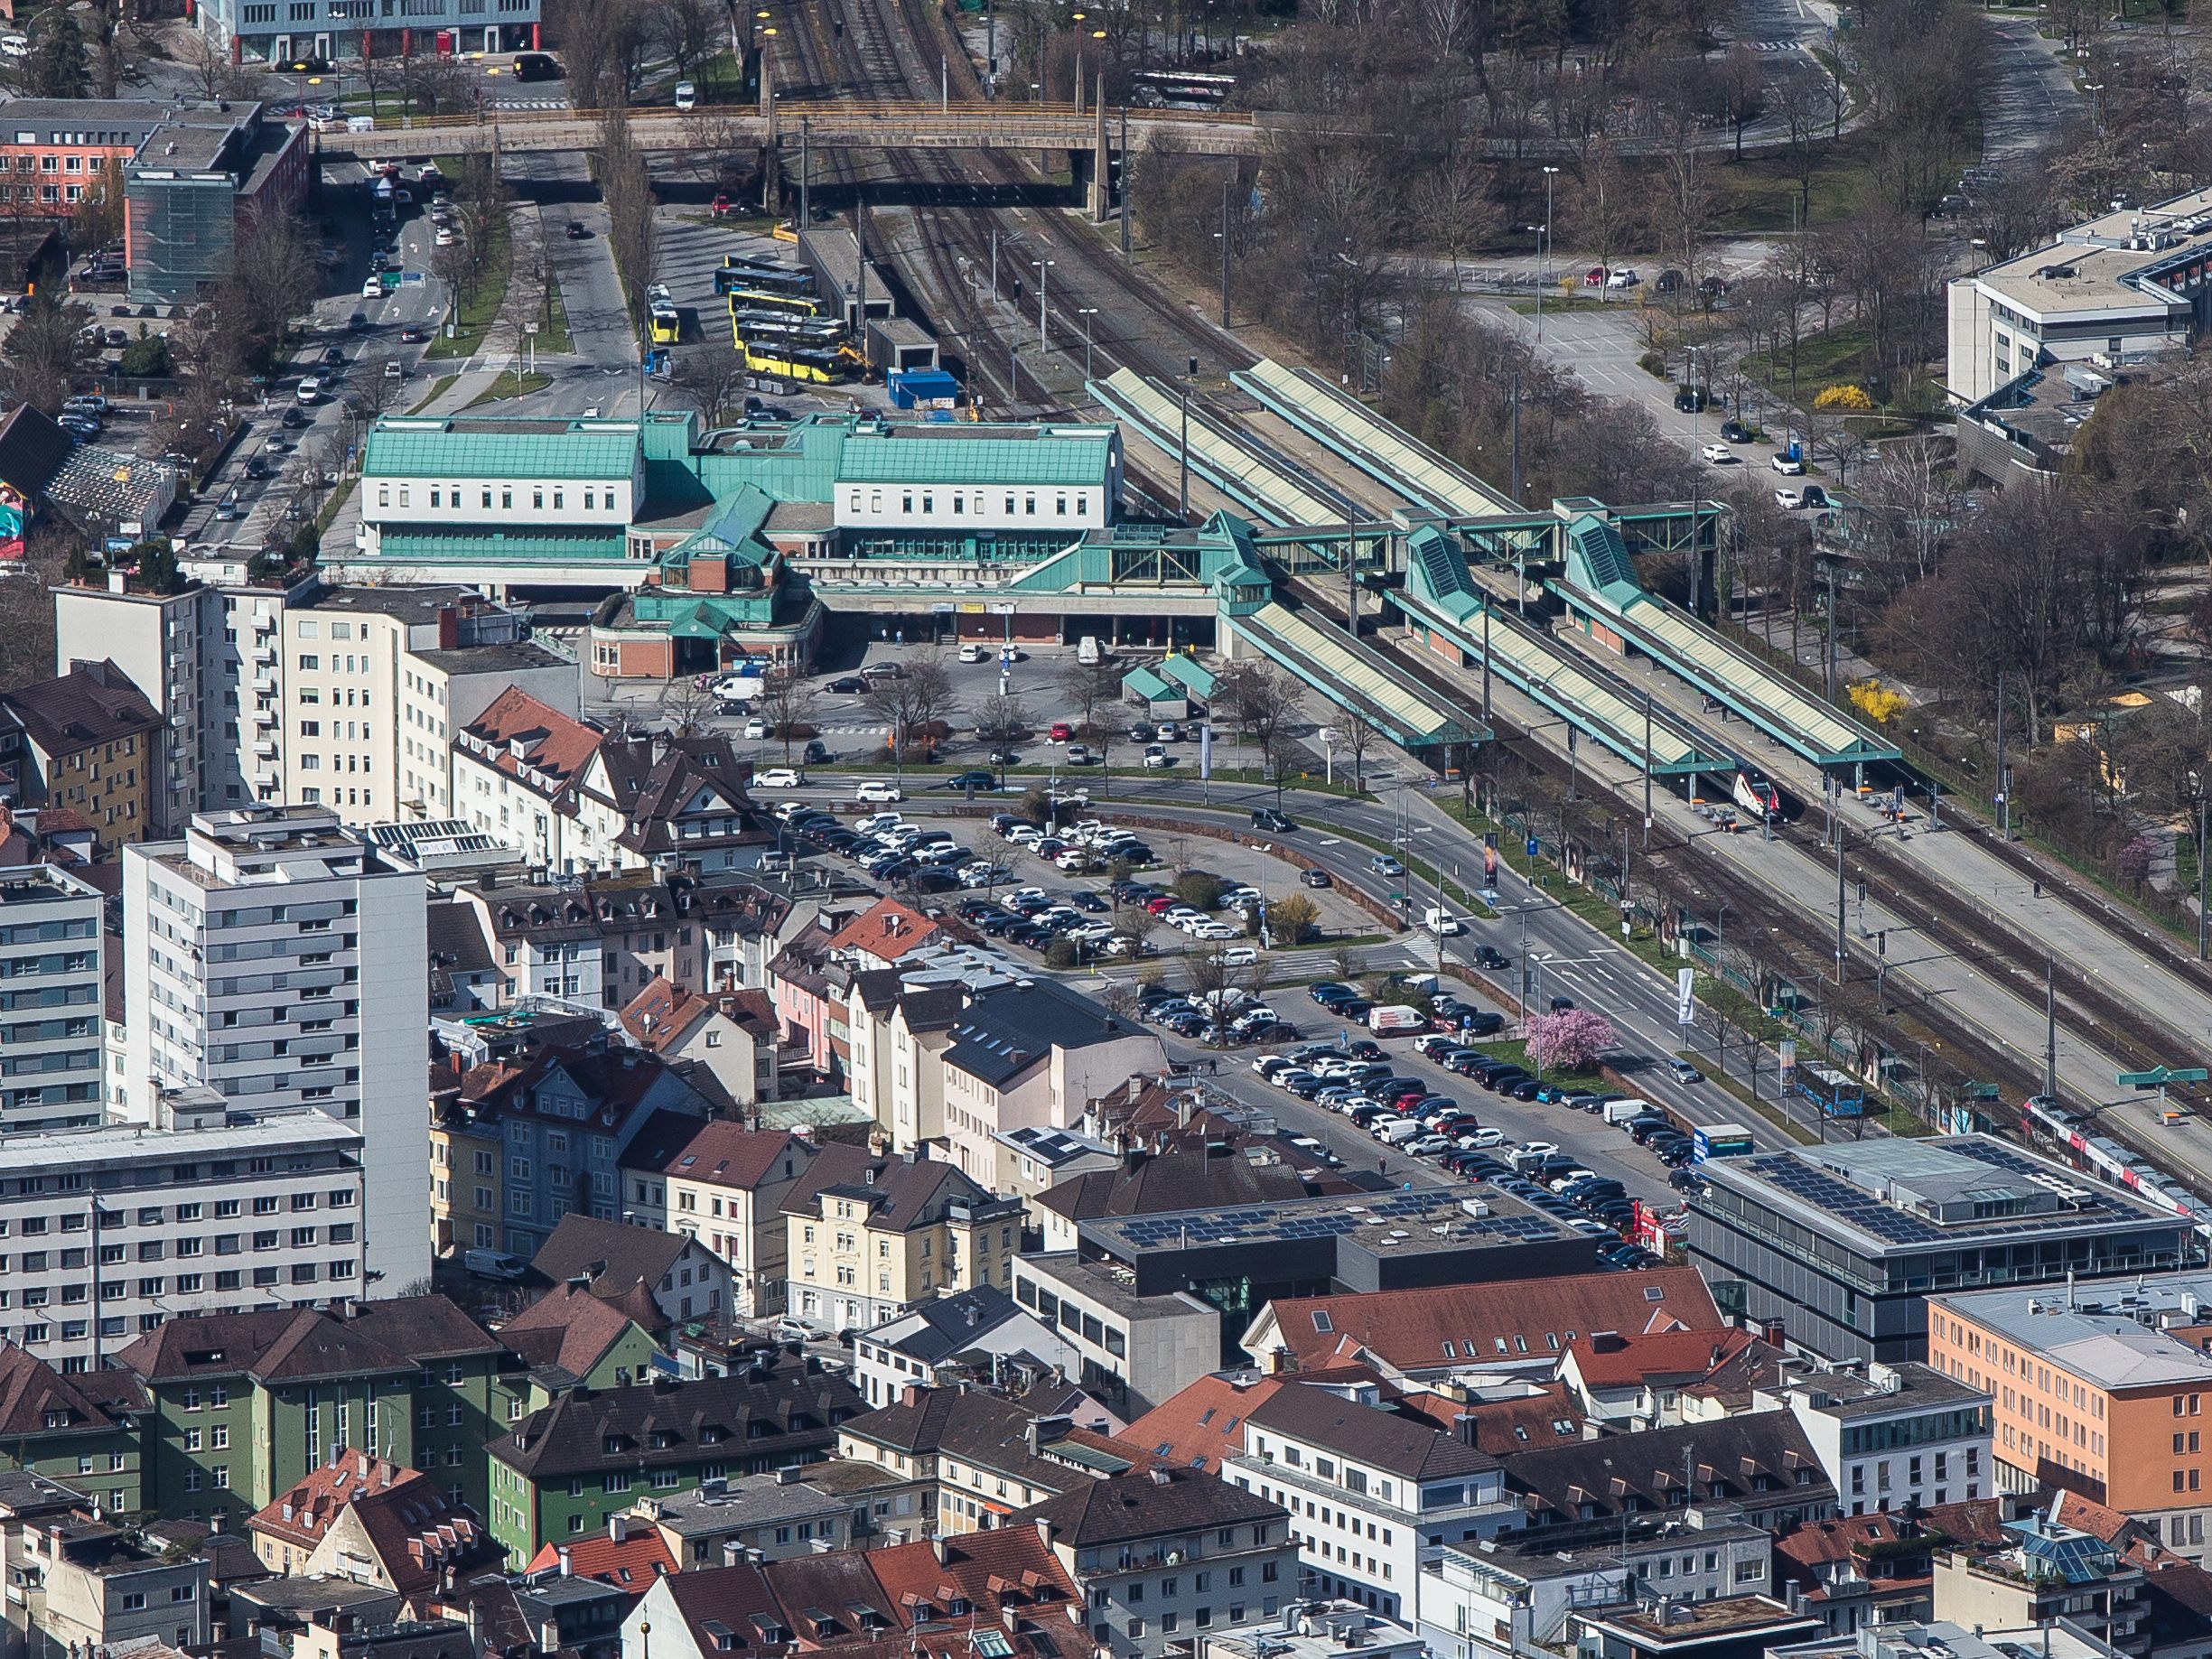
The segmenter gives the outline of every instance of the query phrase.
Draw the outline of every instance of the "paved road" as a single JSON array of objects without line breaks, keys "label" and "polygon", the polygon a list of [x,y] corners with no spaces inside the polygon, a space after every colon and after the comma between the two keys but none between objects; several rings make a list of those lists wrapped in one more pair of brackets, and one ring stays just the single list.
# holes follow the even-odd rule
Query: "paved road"
[{"label": "paved road", "polygon": [[[314,303],[308,330],[292,361],[270,388],[266,407],[247,416],[245,433],[218,468],[206,478],[181,522],[181,539],[208,551],[228,549],[241,556],[259,549],[282,522],[305,469],[322,466],[328,439],[341,429],[341,409],[349,397],[387,396],[394,409],[406,409],[427,389],[422,358],[444,307],[442,285],[426,276],[434,233],[418,200],[399,223],[399,266],[413,280],[371,296],[363,294],[373,233],[360,166],[340,163],[325,172],[321,219],[327,228],[322,243],[337,255],[336,262],[321,267],[324,291]],[[300,380],[315,377],[323,389],[313,404],[303,405],[297,396]],[[334,374],[322,364],[330,350],[346,359]],[[243,509],[238,518],[217,517],[226,499]],[[284,418],[294,410],[309,417],[305,426],[285,426]],[[405,342],[401,332],[411,325],[422,331],[421,341]],[[387,366],[396,362],[403,372],[397,384],[387,384]],[[265,480],[249,475],[257,464],[269,474]]]},{"label": "paved road", "polygon": [[2086,113],[2084,102],[2060,54],[2063,47],[2041,37],[2032,18],[1990,18],[1992,39],[1983,115],[1983,158],[1985,163],[2000,162],[2045,146]]}]

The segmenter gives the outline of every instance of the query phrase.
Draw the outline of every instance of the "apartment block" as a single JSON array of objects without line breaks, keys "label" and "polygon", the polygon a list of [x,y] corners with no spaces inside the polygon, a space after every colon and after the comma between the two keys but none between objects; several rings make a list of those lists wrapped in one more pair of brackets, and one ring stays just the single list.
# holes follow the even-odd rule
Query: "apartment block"
[{"label": "apartment block", "polygon": [[289,584],[181,582],[163,593],[135,591],[119,572],[107,588],[69,586],[55,589],[58,669],[78,659],[111,659],[166,722],[166,755],[151,805],[156,834],[179,834],[191,813],[258,802],[295,801],[329,806],[350,825],[453,817],[448,759],[453,734],[510,686],[573,713],[581,678],[575,661],[530,638],[527,618],[462,586],[343,588],[313,574]]},{"label": "apartment block", "polygon": [[1382,1408],[1373,1385],[1348,1393],[1294,1384],[1275,1391],[1246,1417],[1244,1452],[1223,1462],[1222,1478],[1286,1507],[1306,1570],[1325,1594],[1348,1597],[1388,1617],[1413,1617],[1416,1608],[1419,1563],[1426,1549],[1476,1543],[1519,1524],[1519,1502],[1507,1496],[1499,1461],[1433,1424],[1408,1420]]},{"label": "apartment block", "polygon": [[286,1307],[361,1294],[364,1220],[359,1132],[303,1105],[247,1118],[202,1091],[198,1102],[158,1102],[154,1134],[132,1127],[95,1127],[0,1136],[0,1337],[68,1373],[95,1371],[121,1347],[172,1318],[259,1307]]},{"label": "apartment block", "polygon": [[153,792],[163,755],[163,720],[136,685],[110,660],[73,662],[66,674],[0,694],[0,802],[68,809],[81,817],[103,849],[145,838],[154,831]]},{"label": "apartment block", "polygon": [[1930,1364],[1955,1383],[1992,1398],[1995,1483],[2008,1491],[2058,1487],[2135,1517],[2175,1552],[2201,1565],[2207,1559],[2206,1530],[2212,1483],[2212,1273],[2194,1271],[2088,1286],[1985,1291],[1930,1300]]},{"label": "apartment block", "polygon": [[1927,1365],[1871,1365],[1863,1376],[1849,1370],[1787,1375],[1779,1385],[1755,1397],[1761,1407],[1778,1403],[1790,1411],[1807,1435],[1846,1515],[1919,1509],[1980,1498],[1995,1490],[1990,1393]]},{"label": "apartment block", "polygon": [[1090,1636],[1100,1659],[1159,1659],[1220,1620],[1232,1625],[1276,1616],[1284,1603],[1300,1598],[1298,1550],[1284,1507],[1196,1470],[1157,1468],[1079,1486],[1010,1517],[1008,1527],[1036,1526],[1084,1595]]},{"label": "apartment block", "polygon": [[210,1087],[241,1112],[309,1104],[361,1132],[365,1211],[376,1219],[361,1254],[363,1268],[389,1287],[413,1282],[427,1271],[430,1247],[430,1171],[423,1088],[429,1058],[424,877],[392,864],[326,807],[299,804],[194,815],[184,838],[126,848],[124,883],[127,1044],[123,1119],[148,1123],[155,1087]]},{"label": "apartment block", "polygon": [[98,889],[58,866],[39,864],[0,871],[0,1134],[98,1123],[103,1114],[103,897]]},{"label": "apartment block", "polygon": [[1014,1258],[1020,1245],[1022,1209],[1018,1200],[997,1198],[952,1165],[917,1157],[880,1158],[851,1146],[826,1144],[806,1179],[786,1198],[788,1305],[792,1317],[826,1330],[866,1329],[941,1291],[1011,1283]]}]

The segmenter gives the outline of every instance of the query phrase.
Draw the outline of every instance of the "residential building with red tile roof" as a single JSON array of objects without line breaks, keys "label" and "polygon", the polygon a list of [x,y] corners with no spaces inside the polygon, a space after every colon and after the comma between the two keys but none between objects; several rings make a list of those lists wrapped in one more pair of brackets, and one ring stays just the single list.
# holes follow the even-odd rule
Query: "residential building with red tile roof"
[{"label": "residential building with red tile roof", "polygon": [[952,942],[954,937],[944,925],[896,899],[885,897],[839,928],[827,942],[830,951],[846,953],[858,969],[877,970],[893,967],[904,955],[925,946]]},{"label": "residential building with red tile roof", "polygon": [[1683,1421],[1682,1391],[1704,1384],[1731,1366],[1752,1347],[1766,1349],[1778,1360],[1781,1356],[1752,1333],[1740,1329],[1704,1330],[1685,1328],[1630,1333],[1605,1330],[1577,1337],[1560,1361],[1560,1377],[1585,1415],[1610,1425],[1629,1428],[1665,1426]]},{"label": "residential building with red tile roof", "polygon": [[1693,1268],[1664,1268],[1282,1300],[1271,1302],[1245,1331],[1240,1346],[1264,1371],[1313,1370],[1348,1362],[1365,1363],[1388,1375],[1432,1378],[1464,1369],[1550,1373],[1576,1338],[1594,1331],[1722,1330],[1723,1321],[1702,1278]]},{"label": "residential building with red tile roof", "polygon": [[1398,1400],[1399,1410],[1418,1412],[1494,1456],[1583,1439],[1586,1421],[1580,1407],[1563,1384],[1555,1381],[1507,1394],[1459,1399],[1451,1385],[1437,1389],[1408,1389]]},{"label": "residential building with red tile roof", "polygon": [[428,1601],[439,1593],[449,1571],[458,1578],[503,1566],[506,1553],[469,1508],[443,1491],[423,1473],[364,1451],[339,1446],[331,1457],[257,1513],[246,1524],[256,1554],[264,1565],[280,1575],[304,1577],[326,1574],[390,1590],[408,1600],[415,1617],[425,1617]]},{"label": "residential building with red tile roof", "polygon": [[579,1385],[598,1389],[625,1386],[649,1379],[654,1356],[661,1351],[650,1334],[626,1312],[620,1300],[604,1300],[585,1286],[571,1282],[558,1285],[499,1326],[497,1335],[531,1367],[532,1376],[548,1393]]},{"label": "residential building with red tile roof", "polygon": [[585,772],[608,734],[600,728],[557,711],[518,687],[510,687],[453,735],[453,796],[457,811],[475,828],[518,852],[532,866],[568,873],[596,862],[581,853],[595,835],[578,833],[579,795]]},{"label": "residential building with red tile roof", "polygon": [[777,1659],[790,1653],[829,1653],[846,1659],[1055,1659],[1069,1651],[1070,1609],[1080,1607],[1079,1587],[1035,1527],[1020,1527],[747,1564],[693,1568],[653,1585],[625,1623],[626,1639],[649,1621],[655,1652],[665,1659]]},{"label": "residential building with red tile roof", "polygon": [[751,1106],[775,1095],[778,1036],[773,1007],[763,990],[703,994],[657,974],[621,1011],[621,1022],[633,1042],[673,1065],[700,1067],[713,1075],[731,1101]]},{"label": "residential building with red tile roof", "polygon": [[1132,1448],[1145,1450],[1164,1462],[1218,1475],[1223,1459],[1241,1454],[1244,1449],[1244,1423],[1247,1414],[1289,1384],[1286,1378],[1230,1373],[1201,1378],[1132,1422],[1117,1438]]},{"label": "residential building with red tile roof", "polygon": [[679,1566],[659,1530],[641,1519],[619,1514],[611,1517],[605,1529],[572,1539],[546,1542],[529,1562],[527,1570],[535,1573],[555,1569],[567,1575],[596,1580],[641,1596],[661,1577],[679,1571]]},{"label": "residential building with red tile roof", "polygon": [[652,1171],[625,1168],[624,1179],[632,1195],[641,1195],[649,1182],[659,1201],[660,1226],[696,1239],[731,1268],[733,1311],[751,1318],[782,1312],[787,1301],[788,1225],[782,1208],[786,1198],[804,1183],[824,1149],[818,1143],[779,1131],[756,1131],[733,1120],[718,1119],[699,1123],[688,1140],[675,1147]]}]

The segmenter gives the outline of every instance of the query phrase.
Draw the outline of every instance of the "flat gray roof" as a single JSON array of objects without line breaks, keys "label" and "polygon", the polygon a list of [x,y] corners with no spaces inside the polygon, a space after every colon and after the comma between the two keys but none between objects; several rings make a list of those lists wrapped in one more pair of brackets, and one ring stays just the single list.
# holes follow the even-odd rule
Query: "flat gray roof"
[{"label": "flat gray roof", "polygon": [[1712,1187],[1797,1218],[1847,1241],[1869,1256],[2151,1226],[2186,1227],[2184,1218],[1985,1135],[1965,1135],[1923,1140],[1890,1139],[1806,1147],[1710,1160],[1700,1168]]},{"label": "flat gray roof", "polygon": [[1937,1299],[1943,1307],[2017,1345],[2047,1356],[2049,1363],[2101,1387],[2122,1388],[2176,1383],[2212,1383],[2212,1359],[2192,1341],[2169,1333],[2165,1328],[2212,1326],[2212,1271],[2198,1270],[2091,1283],[2069,1293],[2064,1286],[1948,1293]]}]

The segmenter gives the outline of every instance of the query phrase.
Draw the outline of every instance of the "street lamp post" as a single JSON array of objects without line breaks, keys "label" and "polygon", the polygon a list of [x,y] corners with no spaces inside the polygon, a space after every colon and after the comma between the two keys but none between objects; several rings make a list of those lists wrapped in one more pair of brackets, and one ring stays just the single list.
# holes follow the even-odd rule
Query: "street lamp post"
[{"label": "street lamp post", "polygon": [[1078,308],[1078,313],[1084,321],[1086,356],[1086,367],[1085,375],[1087,382],[1092,377],[1093,359],[1093,325],[1090,320],[1098,314],[1098,308],[1095,307]]},{"label": "street lamp post", "polygon": [[1561,170],[1556,165],[1545,165],[1543,169],[1545,177],[1546,206],[1544,225],[1543,247],[1540,251],[1543,278],[1547,284],[1552,277],[1550,256],[1551,240],[1551,229],[1554,220],[1554,181]]}]

